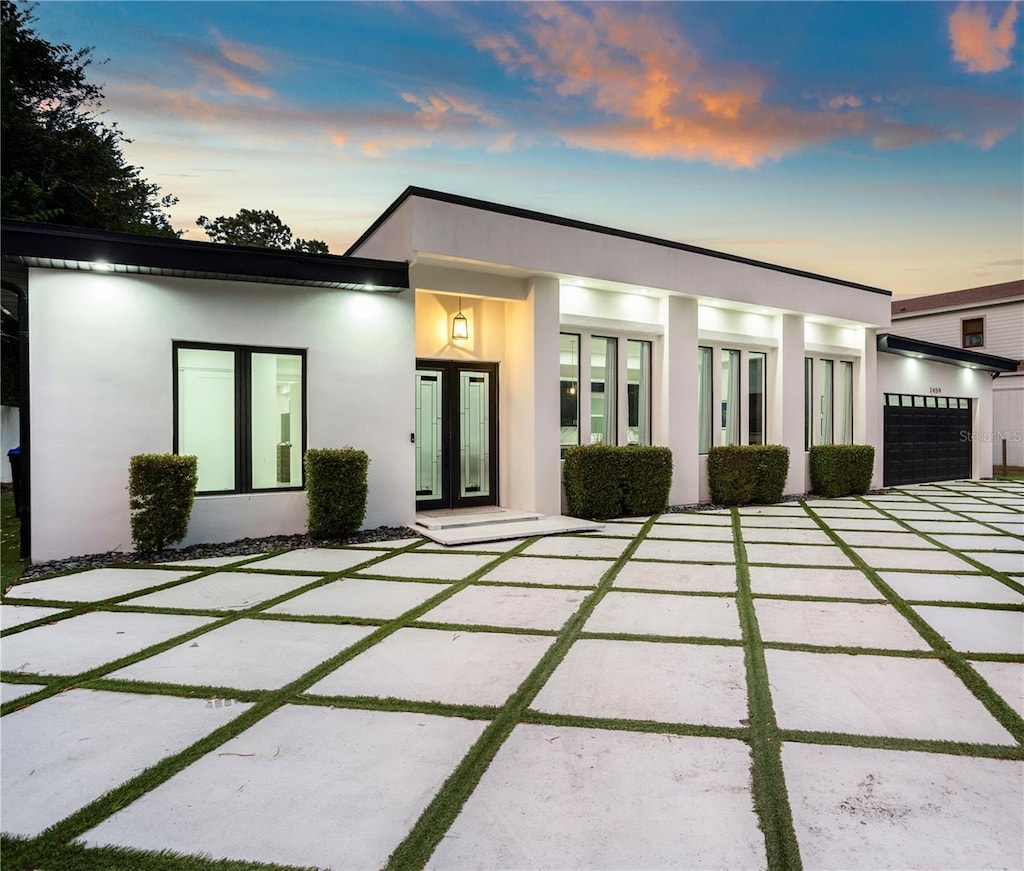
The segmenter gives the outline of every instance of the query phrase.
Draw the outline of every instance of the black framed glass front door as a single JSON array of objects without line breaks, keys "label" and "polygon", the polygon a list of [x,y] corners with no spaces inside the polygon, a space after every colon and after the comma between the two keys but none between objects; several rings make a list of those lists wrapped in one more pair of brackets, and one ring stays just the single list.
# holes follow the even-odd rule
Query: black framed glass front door
[{"label": "black framed glass front door", "polygon": [[416,505],[419,510],[497,505],[497,411],[498,381],[497,364],[453,361],[418,360],[416,372],[416,450]]}]

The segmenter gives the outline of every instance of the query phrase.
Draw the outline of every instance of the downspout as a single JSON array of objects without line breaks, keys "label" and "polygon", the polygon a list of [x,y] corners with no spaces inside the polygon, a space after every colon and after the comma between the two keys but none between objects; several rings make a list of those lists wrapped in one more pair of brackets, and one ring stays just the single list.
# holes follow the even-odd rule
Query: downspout
[{"label": "downspout", "polygon": [[29,377],[29,310],[27,294],[24,289],[10,281],[2,281],[2,287],[18,296],[19,378],[20,403],[19,408],[19,436],[21,456],[20,466],[22,486],[22,497],[19,515],[20,525],[20,557],[29,559],[31,552],[31,443]]}]

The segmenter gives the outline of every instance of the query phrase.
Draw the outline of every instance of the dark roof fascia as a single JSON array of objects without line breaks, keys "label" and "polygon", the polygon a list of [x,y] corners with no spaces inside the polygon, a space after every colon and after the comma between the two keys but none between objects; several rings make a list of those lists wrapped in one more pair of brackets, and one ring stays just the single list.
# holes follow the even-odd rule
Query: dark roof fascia
[{"label": "dark roof fascia", "polygon": [[892,297],[892,291],[774,264],[665,239],[554,215],[414,186],[409,186],[349,248],[346,254],[356,250],[379,229],[382,224],[408,199],[414,196],[466,207],[630,240],[742,264]]},{"label": "dark roof fascia", "polygon": [[153,237],[37,223],[5,221],[0,224],[0,242],[4,259],[19,262],[44,260],[110,264],[130,267],[152,274],[187,274],[192,277],[214,276],[234,280],[250,279],[300,285],[357,287],[371,285],[382,290],[403,290],[409,288],[408,263],[333,255],[312,254],[161,237]]},{"label": "dark roof fascia", "polygon": [[877,347],[879,351],[906,356],[918,356],[938,362],[947,363],[967,364],[991,372],[1008,372],[1017,371],[1018,361],[993,355],[948,346],[888,333],[877,335]]}]

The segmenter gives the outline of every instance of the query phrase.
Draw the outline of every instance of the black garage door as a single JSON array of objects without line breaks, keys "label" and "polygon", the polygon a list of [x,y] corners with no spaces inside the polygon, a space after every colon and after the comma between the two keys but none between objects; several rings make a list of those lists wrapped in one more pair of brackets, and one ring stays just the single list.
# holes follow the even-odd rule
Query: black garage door
[{"label": "black garage door", "polygon": [[883,484],[887,486],[966,478],[971,476],[972,444],[970,438],[972,423],[971,399],[886,393],[884,412],[884,459]]}]

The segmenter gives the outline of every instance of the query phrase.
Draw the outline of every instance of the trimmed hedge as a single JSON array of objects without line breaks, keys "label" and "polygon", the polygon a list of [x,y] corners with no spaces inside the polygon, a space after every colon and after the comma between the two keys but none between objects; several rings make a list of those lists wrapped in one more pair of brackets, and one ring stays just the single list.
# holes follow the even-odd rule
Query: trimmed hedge
[{"label": "trimmed hedge", "polygon": [[812,492],[825,497],[834,498],[849,495],[860,495],[866,493],[870,488],[873,473],[875,448],[869,445],[834,444],[813,446],[810,449],[810,472]]},{"label": "trimmed hedge", "polygon": [[571,447],[566,451],[563,476],[565,483],[569,515],[592,520],[605,520],[616,517],[654,514],[666,509],[672,476],[672,453],[667,447],[590,445]]},{"label": "trimmed hedge", "polygon": [[789,448],[779,445],[758,446],[724,446],[712,447],[708,454],[708,478],[712,502],[721,505],[769,504],[780,501],[784,489],[789,467]]},{"label": "trimmed hedge", "polygon": [[197,482],[197,457],[168,454],[144,454],[131,457],[129,472],[129,504],[132,511],[131,529],[134,548],[140,552],[158,551],[184,538],[187,533]]},{"label": "trimmed hedge", "polygon": [[349,447],[338,449],[307,449],[304,459],[308,511],[307,530],[311,538],[318,539],[342,538],[359,530],[365,517],[368,490],[367,479],[369,459],[366,452]]}]

